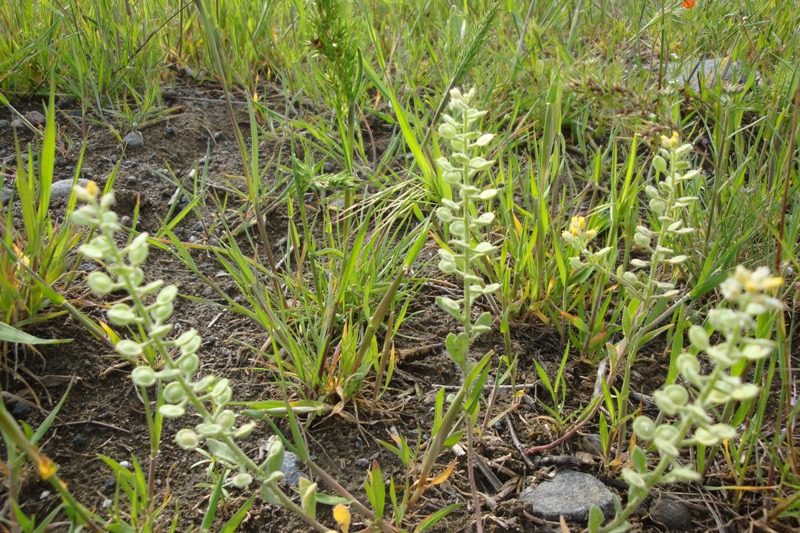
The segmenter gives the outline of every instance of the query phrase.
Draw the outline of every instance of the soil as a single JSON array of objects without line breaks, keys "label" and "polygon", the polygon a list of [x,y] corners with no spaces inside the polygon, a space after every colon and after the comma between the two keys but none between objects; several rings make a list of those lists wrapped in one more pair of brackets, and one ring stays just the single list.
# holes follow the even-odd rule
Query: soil
[{"label": "soil", "polygon": [[[36,428],[72,385],[54,424],[40,445],[43,452],[51,457],[77,500],[102,515],[118,485],[101,455],[119,461],[138,462],[146,472],[149,464],[149,441],[142,399],[130,380],[131,366],[110,353],[109,347],[91,337],[83,327],[65,315],[27,329],[39,337],[73,339],[67,344],[7,350],[2,378],[3,400],[17,419]],[[125,150],[120,139],[132,128],[110,117],[83,116],[64,101],[57,117],[60,130],[55,180],[74,178],[83,139],[87,142],[80,177],[104,183],[118,163],[115,187],[118,214],[136,222],[138,231],[156,232],[176,200],[175,214],[190,199],[174,197],[178,179],[191,190],[193,169],[201,170],[207,154],[209,192],[244,190],[237,145],[224,102],[215,88],[178,85],[166,91],[165,106],[150,115],[148,125],[138,127],[144,138],[143,148]],[[476,472],[478,487],[489,500],[483,504],[484,526],[487,531],[553,531],[560,527],[532,516],[515,495],[535,480],[546,479],[562,464],[598,476],[624,498],[615,467],[607,468],[588,443],[596,429],[588,425],[576,436],[531,460],[523,456],[524,449],[553,442],[563,430],[541,405],[553,406],[533,363],[536,359],[550,377],[556,374],[566,346],[556,329],[533,319],[512,324],[513,354],[506,354],[502,336],[495,331],[480,338],[475,353],[494,351],[494,362],[504,355],[519,356],[514,379],[526,393],[517,399],[504,390],[497,395],[491,416],[508,411],[477,437],[477,451],[503,485],[495,488]],[[397,431],[413,442],[430,434],[434,396],[441,386],[457,387],[456,370],[440,345],[455,323],[444,319],[433,301],[442,289],[430,284],[414,301],[397,347],[401,356],[390,387],[378,402],[357,398],[340,413],[311,420],[306,429],[308,444],[319,465],[365,502],[363,487],[369,465],[374,461],[400,485],[408,475],[397,458],[378,443]],[[180,298],[172,321],[181,329],[196,327],[203,338],[204,370],[230,378],[236,400],[245,401],[280,397],[269,367],[249,346],[261,346],[268,334],[243,317],[201,301]],[[184,452],[172,440],[181,422],[167,420],[155,476],[157,499],[170,501],[153,530],[167,531],[177,504],[179,532],[200,524],[210,491],[201,456]],[[424,501],[410,512],[407,523],[414,524],[448,504],[459,503],[463,506],[438,524],[437,531],[466,531],[474,528],[465,458],[447,452],[438,460],[437,473],[455,458],[458,466],[447,481],[426,492]],[[711,530],[726,522],[731,530],[741,529],[758,503],[735,505],[685,487],[673,487],[673,492],[690,491],[686,497],[696,529]],[[146,271],[149,277],[177,284],[182,295],[209,298],[206,285],[166,252],[152,248]],[[567,387],[565,413],[589,402],[595,382],[595,365],[575,355],[563,373]],[[294,515],[261,501],[252,507],[239,530],[287,532],[307,529]],[[31,468],[23,481],[22,500],[25,513],[43,518],[60,500]],[[667,363],[657,345],[640,355],[635,390],[650,394],[663,383]],[[211,201],[199,217],[192,213],[174,228],[182,242],[203,243],[215,237],[207,232],[215,215]],[[92,265],[83,264],[80,278],[68,288],[71,300],[99,320],[112,300],[98,302],[81,281]],[[14,133],[7,127],[0,131],[0,158],[9,176],[14,168]],[[286,233],[287,213],[279,208],[268,213],[268,231],[276,240]],[[377,156],[388,145],[393,129],[373,123],[370,128]],[[289,144],[279,135],[259,147],[261,161],[267,161]],[[230,517],[247,497],[232,489],[219,514]],[[196,253],[194,259],[211,276],[222,269],[212,254]],[[269,426],[264,424],[246,441],[254,452],[270,436]],[[646,506],[634,521],[641,530],[659,529],[646,515]],[[329,507],[321,505],[317,516],[334,528]],[[17,110],[41,110],[41,102],[20,102]],[[30,132],[18,130],[21,147],[35,138]],[[247,126],[245,107],[237,106],[237,121]],[[64,205],[54,205],[53,213],[57,219]]]}]

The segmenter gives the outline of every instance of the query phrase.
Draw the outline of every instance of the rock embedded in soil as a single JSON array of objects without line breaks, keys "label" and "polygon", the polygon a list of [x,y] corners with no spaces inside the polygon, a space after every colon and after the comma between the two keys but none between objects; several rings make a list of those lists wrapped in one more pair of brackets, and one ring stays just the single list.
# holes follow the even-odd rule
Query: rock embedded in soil
[{"label": "rock embedded in soil", "polygon": [[2,188],[0,192],[0,205],[4,205],[13,195],[11,188],[3,187]]},{"label": "rock embedded in soil", "polygon": [[305,473],[300,470],[302,463],[297,455],[287,450],[284,453],[284,457],[281,469],[284,475],[283,481],[287,484],[292,487],[296,486],[301,477],[308,477]]},{"label": "rock embedded in soil", "polygon": [[144,139],[142,133],[137,131],[132,131],[127,134],[123,137],[123,142],[127,148],[136,149],[144,147]]},{"label": "rock embedded in soil", "polygon": [[[73,179],[67,179],[54,182],[51,187],[51,198],[53,199],[68,198],[72,192],[73,186]],[[88,184],[88,179],[79,179],[77,184],[85,188]]]},{"label": "rock embedded in soil", "polygon": [[667,497],[663,497],[654,501],[649,512],[649,516],[651,520],[671,531],[691,531],[692,527],[691,514],[689,508],[684,504],[672,498]]},{"label": "rock embedded in soil", "polygon": [[46,117],[41,113],[37,111],[32,111],[27,114],[27,118],[29,122],[35,126],[42,125],[46,124]]},{"label": "rock embedded in soil", "polygon": [[561,470],[551,480],[543,482],[520,495],[520,500],[531,503],[531,510],[534,515],[544,519],[557,521],[562,515],[567,521],[584,522],[588,519],[590,509],[593,504],[600,508],[606,517],[610,517],[614,513],[613,494],[596,478],[588,474],[573,471]]}]

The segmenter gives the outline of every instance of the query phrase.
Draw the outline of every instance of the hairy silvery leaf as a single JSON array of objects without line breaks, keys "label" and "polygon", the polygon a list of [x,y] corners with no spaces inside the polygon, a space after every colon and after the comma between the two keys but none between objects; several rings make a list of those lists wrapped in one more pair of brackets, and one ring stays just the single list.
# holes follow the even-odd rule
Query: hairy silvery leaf
[{"label": "hairy silvery leaf", "polygon": [[682,466],[673,466],[670,472],[669,472],[663,476],[663,480],[665,483],[684,482],[695,482],[701,480],[701,475],[693,470]]},{"label": "hairy silvery leaf", "polygon": [[640,474],[631,469],[627,468],[623,468],[622,472],[622,476],[628,485],[642,489],[646,490],[648,487],[645,478]]},{"label": "hairy silvery leaf", "polygon": [[631,454],[631,461],[635,468],[637,472],[644,474],[648,473],[647,472],[647,456],[645,452],[639,447],[634,445]]},{"label": "hairy silvery leaf", "polygon": [[436,302],[438,306],[449,314],[460,320],[462,315],[461,312],[461,308],[458,302],[446,297],[437,297]]},{"label": "hairy silvery leaf", "polygon": [[667,166],[666,160],[660,155],[655,155],[653,162],[653,167],[660,173],[666,172]]},{"label": "hairy silvery leaf", "polygon": [[280,471],[284,458],[284,449],[283,444],[280,438],[274,436],[270,438],[269,447],[266,460],[263,464],[266,470],[271,473]]},{"label": "hairy silvery leaf", "polygon": [[206,439],[206,445],[213,456],[226,462],[232,465],[238,465],[238,457],[230,448],[227,444],[212,438]]},{"label": "hairy silvery leaf", "polygon": [[300,493],[301,503],[301,507],[304,513],[313,518],[316,516],[316,500],[317,484],[303,477],[301,477],[298,483],[298,488]]},{"label": "hairy silvery leaf", "polygon": [[233,437],[238,439],[239,438],[244,438],[250,435],[255,428],[257,423],[251,422],[242,425],[234,432]]},{"label": "hairy silvery leaf", "polygon": [[447,335],[445,344],[449,355],[453,358],[459,366],[462,366],[468,355],[469,347],[469,339],[466,334],[463,332],[456,334],[451,332]]}]

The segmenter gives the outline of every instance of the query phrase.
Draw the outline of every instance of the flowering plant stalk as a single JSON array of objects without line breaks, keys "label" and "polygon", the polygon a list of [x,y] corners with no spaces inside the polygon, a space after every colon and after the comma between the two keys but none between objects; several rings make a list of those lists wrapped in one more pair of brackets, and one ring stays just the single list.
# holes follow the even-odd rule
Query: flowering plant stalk
[{"label": "flowering plant stalk", "polygon": [[[654,158],[653,167],[656,172],[656,183],[644,188],[649,200],[649,207],[657,222],[657,229],[643,225],[637,226],[633,239],[637,246],[650,254],[649,259],[631,259],[629,271],[620,266],[615,273],[609,270],[607,258],[612,252],[610,245],[594,252],[590,244],[597,234],[595,230],[588,228],[585,217],[573,217],[567,230],[562,233],[564,240],[584,257],[573,257],[570,262],[573,268],[593,267],[624,287],[630,300],[623,310],[622,330],[623,339],[609,349],[610,367],[607,380],[610,384],[622,368],[623,381],[620,391],[619,421],[626,419],[632,367],[639,347],[669,326],[658,326],[681,305],[688,295],[681,292],[673,281],[676,268],[687,260],[687,256],[675,252],[680,237],[696,231],[683,223],[685,211],[698,198],[681,194],[684,183],[696,178],[701,172],[691,167],[688,157],[692,150],[692,144],[681,144],[679,134],[674,131],[671,137],[662,136],[659,152]],[[656,317],[650,315],[657,304],[671,299],[677,300]],[[623,421],[618,434],[618,450],[622,451],[626,436],[625,425]]]},{"label": "flowering plant stalk", "polygon": [[153,350],[157,356],[151,362],[137,366],[131,374],[132,381],[145,393],[148,387],[159,385],[158,416],[175,419],[183,417],[190,406],[201,421],[192,427],[185,427],[176,432],[175,441],[184,450],[195,450],[205,444],[209,456],[226,467],[238,471],[230,480],[230,485],[246,489],[256,483],[262,498],[293,511],[312,528],[318,531],[329,530],[315,519],[314,504],[317,484],[305,483],[300,487],[302,506],[295,504],[277,484],[285,476],[281,471],[284,453],[282,441],[274,437],[265,460],[258,464],[244,452],[237,441],[248,436],[255,428],[255,422],[238,424],[239,415],[229,408],[232,398],[232,390],[228,380],[210,374],[200,375],[201,362],[198,353],[202,340],[194,328],[175,337],[170,335],[173,328],[169,321],[179,289],[174,285],[165,285],[161,279],[145,284],[142,266],[148,255],[148,234],[141,233],[122,249],[116,245],[115,234],[121,228],[111,207],[114,203],[114,193],[103,194],[98,200],[99,189],[93,181],[86,187],[76,187],[76,197],[87,203],[73,213],[73,222],[99,229],[99,234],[79,249],[84,256],[105,263],[105,271],[96,271],[87,276],[87,283],[96,294],[103,295],[122,289],[130,295],[131,304],[117,303],[108,310],[108,319],[117,326],[138,326],[143,333],[143,340],[119,340],[115,349],[121,355],[128,358],[140,357],[147,350]]},{"label": "flowering plant stalk", "polygon": [[[437,162],[444,181],[454,188],[458,200],[441,199],[442,205],[436,210],[436,216],[447,228],[451,236],[449,250],[443,247],[438,250],[440,257],[439,268],[444,274],[459,276],[463,281],[463,298],[456,300],[445,297],[437,297],[437,303],[440,308],[457,319],[463,328],[461,332],[448,334],[445,343],[447,352],[460,370],[462,384],[443,417],[438,407],[431,441],[423,458],[420,478],[409,503],[415,503],[426,489],[428,478],[436,459],[446,446],[454,444],[461,436],[455,429],[462,420],[467,423],[469,474],[477,523],[481,524],[472,466],[472,430],[480,406],[479,395],[487,376],[488,355],[476,363],[470,359],[470,344],[481,334],[489,330],[492,322],[491,313],[485,312],[472,321],[472,309],[477,297],[491,294],[499,288],[498,283],[486,284],[473,270],[474,263],[493,254],[497,247],[482,238],[481,228],[493,223],[494,214],[488,210],[481,214],[477,214],[480,203],[490,200],[498,193],[494,188],[482,190],[473,184],[472,179],[477,173],[489,169],[494,163],[478,155],[478,151],[489,144],[495,136],[475,130],[475,125],[485,113],[470,106],[476,92],[474,88],[464,95],[458,88],[450,91],[449,113],[443,114],[443,122],[438,129],[441,137],[449,142],[453,151],[449,158],[442,157]],[[442,406],[444,392],[440,390],[436,406]]]},{"label": "flowering plant stalk", "polygon": [[660,457],[653,469],[649,468],[647,454],[635,444],[630,455],[632,468],[623,468],[622,475],[629,486],[628,502],[606,526],[601,526],[602,512],[594,506],[590,513],[589,530],[601,532],[620,531],[628,528],[627,518],[638,508],[656,484],[664,483],[700,481],[702,475],[679,461],[680,448],[694,445],[715,446],[722,442],[736,437],[736,430],[727,423],[715,421],[711,414],[714,407],[750,400],[758,395],[759,387],[751,383],[744,383],[740,377],[732,375],[734,367],[746,362],[765,358],[773,351],[774,342],[748,334],[756,328],[756,320],[759,316],[782,309],[781,302],[769,294],[782,284],[781,278],[771,276],[768,268],[762,267],[753,272],[739,265],[733,274],[720,287],[726,301],[733,304],[734,308],[715,308],[708,313],[708,322],[712,332],[717,332],[724,340],[712,346],[709,331],[696,324],[689,329],[689,337],[692,347],[706,355],[712,365],[711,373],[703,374],[698,356],[686,351],[677,358],[677,369],[687,385],[671,384],[654,394],[654,399],[663,414],[676,420],[658,424],[646,416],[638,416],[633,423],[633,431],[638,438],[650,442]]}]

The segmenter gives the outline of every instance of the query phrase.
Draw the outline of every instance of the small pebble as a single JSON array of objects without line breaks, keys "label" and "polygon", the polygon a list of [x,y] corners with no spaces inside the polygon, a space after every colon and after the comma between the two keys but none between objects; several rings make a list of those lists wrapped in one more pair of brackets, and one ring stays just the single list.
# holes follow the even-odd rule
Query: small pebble
[{"label": "small pebble", "polygon": [[86,439],[83,435],[82,433],[78,433],[73,437],[72,442],[74,448],[79,449],[83,449],[86,445]]},{"label": "small pebble", "polygon": [[126,227],[130,227],[132,220],[130,216],[125,215],[121,217],[119,221],[122,226]]},{"label": "small pebble", "polygon": [[22,119],[17,118],[13,120],[10,123],[11,128],[16,129],[21,128],[25,125]]},{"label": "small pebble", "polygon": [[170,125],[167,125],[164,130],[165,135],[166,135],[171,137],[176,135],[177,131],[175,127]]},{"label": "small pebble", "polygon": [[671,531],[689,531],[693,529],[690,511],[686,505],[671,498],[667,497],[663,497],[654,501],[649,512],[650,519]]},{"label": "small pebble", "polygon": [[9,127],[10,126],[10,122],[8,120],[4,119],[0,119],[0,129],[5,129]]},{"label": "small pebble", "polygon": [[19,420],[23,419],[27,419],[33,411],[26,403],[19,402],[13,405],[12,412],[13,416]]},{"label": "small pebble", "polygon": [[130,469],[131,465],[131,463],[127,461],[123,460],[118,464],[122,467],[128,469]]},{"label": "small pebble", "polygon": [[355,464],[356,466],[364,468],[369,467],[370,463],[370,460],[366,458],[359,458],[355,460]]},{"label": "small pebble", "polygon": [[[73,188],[73,179],[67,179],[54,182],[51,187],[51,198],[55,199],[62,198],[68,198],[72,192]],[[81,187],[86,187],[88,184],[88,180],[79,178],[78,183]]]},{"label": "small pebble", "polygon": [[110,477],[106,479],[104,483],[104,487],[106,491],[113,491],[116,485],[116,480],[114,477]]},{"label": "small pebble", "polygon": [[213,134],[213,139],[216,143],[217,142],[221,141],[224,137],[224,133],[223,131],[219,131]]},{"label": "small pebble", "polygon": [[41,113],[37,111],[32,111],[27,114],[27,118],[31,124],[35,126],[42,125],[46,123],[46,117]]},{"label": "small pebble", "polygon": [[137,131],[132,131],[124,136],[123,141],[126,147],[134,149],[142,148],[144,145],[144,139],[142,133]]},{"label": "small pebble", "polygon": [[42,500],[46,499],[47,498],[51,495],[51,492],[47,490],[44,490],[40,495],[39,499]]}]

